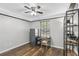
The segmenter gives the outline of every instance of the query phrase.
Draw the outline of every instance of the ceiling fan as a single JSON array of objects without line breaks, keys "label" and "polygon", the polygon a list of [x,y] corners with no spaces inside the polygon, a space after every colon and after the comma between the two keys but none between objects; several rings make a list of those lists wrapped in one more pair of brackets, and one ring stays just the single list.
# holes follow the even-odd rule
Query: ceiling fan
[{"label": "ceiling fan", "polygon": [[41,11],[40,10],[41,7],[39,5],[35,5],[34,7],[34,5],[28,6],[25,5],[24,7],[28,9],[30,11],[24,12],[27,13],[31,13],[31,15],[35,16],[37,13],[42,14],[44,13]]}]

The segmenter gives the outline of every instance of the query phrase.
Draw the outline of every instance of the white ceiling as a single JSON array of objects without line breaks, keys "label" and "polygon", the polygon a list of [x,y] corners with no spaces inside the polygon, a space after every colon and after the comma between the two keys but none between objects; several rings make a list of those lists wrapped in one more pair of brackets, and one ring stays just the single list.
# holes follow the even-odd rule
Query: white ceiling
[{"label": "white ceiling", "polygon": [[0,3],[0,13],[3,13],[17,17],[31,21],[43,19],[53,17],[53,15],[64,13],[66,13],[64,12],[68,9],[69,5],[68,3],[39,3],[37,4],[41,6],[41,9],[39,10],[43,11],[43,14],[38,14],[35,16],[30,15],[30,13],[23,13],[25,12],[29,9],[24,8],[25,5],[27,5],[27,3]]}]

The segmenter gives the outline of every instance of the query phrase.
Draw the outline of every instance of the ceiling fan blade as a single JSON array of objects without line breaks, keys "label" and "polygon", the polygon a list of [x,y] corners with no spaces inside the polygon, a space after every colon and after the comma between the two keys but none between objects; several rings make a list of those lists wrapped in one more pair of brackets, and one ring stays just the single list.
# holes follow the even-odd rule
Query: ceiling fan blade
[{"label": "ceiling fan blade", "polygon": [[31,11],[28,11],[24,13],[29,13]]},{"label": "ceiling fan blade", "polygon": [[29,6],[24,6],[25,8],[30,9],[32,8],[27,7]]},{"label": "ceiling fan blade", "polygon": [[42,14],[44,13],[40,11],[39,11],[36,12]]}]

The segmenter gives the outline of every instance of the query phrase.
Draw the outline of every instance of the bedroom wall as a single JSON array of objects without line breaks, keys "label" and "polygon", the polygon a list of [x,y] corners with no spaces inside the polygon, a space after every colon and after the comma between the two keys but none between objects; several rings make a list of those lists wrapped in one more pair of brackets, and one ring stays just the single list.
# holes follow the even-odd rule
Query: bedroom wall
[{"label": "bedroom wall", "polygon": [[29,42],[29,29],[30,25],[29,27],[29,22],[27,22],[17,19],[5,16],[1,15],[0,16],[0,53],[4,52],[13,48],[17,47],[21,45]]},{"label": "bedroom wall", "polygon": [[[65,18],[59,18],[57,19],[53,19],[49,20],[49,25],[51,38],[51,46],[53,47],[62,48],[63,50],[63,19]],[[31,28],[34,28],[39,29],[40,27],[40,21],[36,21],[38,22],[32,22],[31,25],[32,25]]]},{"label": "bedroom wall", "polygon": [[59,19],[54,19],[50,20],[50,29],[51,39],[52,37],[51,42],[51,46],[53,47],[62,48],[63,50],[63,22],[64,18],[57,18]]}]

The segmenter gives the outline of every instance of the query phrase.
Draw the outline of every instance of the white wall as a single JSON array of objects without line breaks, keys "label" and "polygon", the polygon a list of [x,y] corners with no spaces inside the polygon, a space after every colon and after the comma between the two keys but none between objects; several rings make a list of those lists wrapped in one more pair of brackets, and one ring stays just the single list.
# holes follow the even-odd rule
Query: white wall
[{"label": "white wall", "polygon": [[31,28],[41,29],[40,28],[40,21],[36,21],[38,22],[32,22],[31,24]]},{"label": "white wall", "polygon": [[1,15],[0,16],[0,52],[5,51],[8,49],[10,49],[19,45],[23,44],[27,42],[29,42],[29,27],[30,27],[28,22],[23,21],[18,19],[13,18]]},{"label": "white wall", "polygon": [[[63,22],[64,18],[59,18],[57,19],[53,19],[49,20],[49,27],[50,25],[49,29],[50,27],[51,40],[51,45],[52,47],[63,48]],[[40,27],[40,21],[36,21],[38,22],[32,22],[31,25],[32,25],[31,28],[35,28],[39,29]]]},{"label": "white wall", "polygon": [[51,41],[51,45],[52,47],[63,48],[63,22],[64,18],[57,18],[59,19],[54,19],[50,20],[50,29],[51,39],[52,37]]}]

